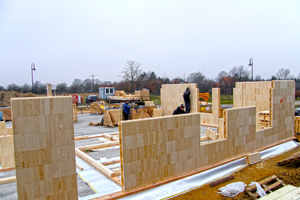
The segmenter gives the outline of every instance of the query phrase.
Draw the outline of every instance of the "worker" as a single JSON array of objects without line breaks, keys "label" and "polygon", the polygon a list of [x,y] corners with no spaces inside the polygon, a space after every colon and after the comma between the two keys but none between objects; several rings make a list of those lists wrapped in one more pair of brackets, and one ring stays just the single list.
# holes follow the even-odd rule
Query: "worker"
[{"label": "worker", "polygon": [[0,121],[3,121],[3,116],[1,110],[0,113]]},{"label": "worker", "polygon": [[173,115],[181,114],[185,114],[186,112],[184,110],[184,106],[182,103],[181,106],[178,106],[177,109],[174,110]]},{"label": "worker", "polygon": [[190,97],[189,99],[190,91],[190,86],[189,88],[188,86],[184,92],[183,96],[185,104],[186,109],[186,113],[189,113],[190,111]]},{"label": "worker", "polygon": [[123,105],[123,111],[124,119],[127,120],[129,119],[130,111],[131,106],[128,105],[129,101],[127,99]]}]

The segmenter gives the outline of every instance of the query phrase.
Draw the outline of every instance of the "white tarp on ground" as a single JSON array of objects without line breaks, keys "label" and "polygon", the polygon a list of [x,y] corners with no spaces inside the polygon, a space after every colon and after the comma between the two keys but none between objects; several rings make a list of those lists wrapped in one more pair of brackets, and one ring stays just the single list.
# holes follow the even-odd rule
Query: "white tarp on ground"
[{"label": "white tarp on ground", "polygon": [[[213,181],[220,178],[228,175],[246,166],[247,165],[246,158],[242,158],[237,160],[209,170],[203,172],[195,175],[191,176],[169,183],[144,191],[122,198],[125,199],[158,199],[169,198],[200,187],[205,184]],[[91,167],[81,159],[77,158],[78,164],[84,168],[84,171],[77,171],[83,179],[92,187],[99,193],[91,195],[85,197],[81,197],[80,200],[90,199],[91,198],[101,196],[115,192],[121,191],[121,187],[115,184],[99,172]],[[288,142],[284,143],[268,149],[261,152],[261,158],[263,159],[277,155],[294,148],[299,144],[293,141]],[[87,170],[89,172],[84,172]]]}]

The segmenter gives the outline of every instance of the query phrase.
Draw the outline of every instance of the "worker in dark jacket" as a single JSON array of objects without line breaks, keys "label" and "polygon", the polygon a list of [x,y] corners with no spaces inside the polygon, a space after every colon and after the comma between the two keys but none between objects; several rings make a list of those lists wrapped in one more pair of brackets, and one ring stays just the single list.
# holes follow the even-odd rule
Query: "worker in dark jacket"
[{"label": "worker in dark jacket", "polygon": [[190,111],[190,97],[189,99],[190,91],[190,87],[187,87],[186,90],[183,95],[184,101],[185,101],[186,113],[189,113]]},{"label": "worker in dark jacket", "polygon": [[184,106],[182,103],[180,107],[179,105],[175,111],[174,109],[173,115],[181,114],[185,114],[186,112],[184,110]]},{"label": "worker in dark jacket", "polygon": [[124,119],[127,120],[129,119],[130,111],[131,106],[128,105],[128,100],[124,102],[126,103],[123,104],[123,111]]}]

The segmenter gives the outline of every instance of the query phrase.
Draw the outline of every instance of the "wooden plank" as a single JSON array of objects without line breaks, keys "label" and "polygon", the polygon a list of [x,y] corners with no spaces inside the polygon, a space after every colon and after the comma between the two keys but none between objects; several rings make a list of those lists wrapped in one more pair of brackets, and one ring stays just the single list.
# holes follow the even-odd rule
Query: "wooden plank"
[{"label": "wooden plank", "polygon": [[217,133],[209,128],[207,128],[205,132],[205,135],[215,141],[216,140],[218,139],[218,133]]},{"label": "wooden plank", "polygon": [[14,182],[16,181],[16,176],[12,177],[0,179],[0,185],[3,184]]},{"label": "wooden plank", "polygon": [[12,121],[15,158],[18,200],[27,199],[58,199],[59,195],[63,194],[66,199],[78,199],[77,182],[74,145],[74,128],[72,112],[72,97],[39,97],[35,98],[11,98],[13,123]]},{"label": "wooden plank", "polygon": [[113,146],[115,146],[119,145],[119,141],[113,141],[111,142],[105,142],[100,144],[86,145],[88,146],[76,147],[80,150],[83,151],[102,148]]},{"label": "wooden plank", "polygon": [[47,95],[48,97],[53,96],[52,93],[52,85],[51,84],[47,84]]},{"label": "wooden plank", "polygon": [[220,88],[212,88],[212,112],[214,120],[214,124],[217,125],[219,124],[219,118],[220,102]]},{"label": "wooden plank", "polygon": [[118,141],[119,143],[119,138],[115,136],[110,134],[104,133],[103,135],[104,137],[113,141]]},{"label": "wooden plank", "polygon": [[213,182],[208,185],[211,187],[213,187],[219,184],[226,182],[226,181],[234,179],[234,176],[232,175],[228,175],[230,176],[227,176],[218,180]]}]

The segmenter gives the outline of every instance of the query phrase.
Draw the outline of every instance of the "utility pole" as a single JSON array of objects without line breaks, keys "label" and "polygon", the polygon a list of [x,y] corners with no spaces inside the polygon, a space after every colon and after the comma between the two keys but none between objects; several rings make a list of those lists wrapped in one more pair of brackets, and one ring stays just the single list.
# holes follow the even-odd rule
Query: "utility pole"
[{"label": "utility pole", "polygon": [[32,93],[34,93],[33,79],[33,71],[35,71],[36,70],[35,65],[33,62],[31,65],[31,72],[32,86]]},{"label": "utility pole", "polygon": [[94,92],[94,76],[97,76],[95,75],[91,75],[92,79],[92,92]]},{"label": "utility pole", "polygon": [[252,80],[253,82],[253,59],[251,57],[249,61],[249,66],[251,66],[252,68]]}]

